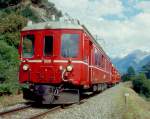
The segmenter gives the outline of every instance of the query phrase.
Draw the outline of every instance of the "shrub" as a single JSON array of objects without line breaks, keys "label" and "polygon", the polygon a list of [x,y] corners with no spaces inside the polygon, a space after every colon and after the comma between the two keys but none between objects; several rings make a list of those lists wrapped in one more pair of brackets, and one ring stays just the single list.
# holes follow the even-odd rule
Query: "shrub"
[{"label": "shrub", "polygon": [[121,78],[123,82],[129,81],[133,81],[135,78],[135,76],[129,76],[128,74],[124,74],[124,76],[123,74]]},{"label": "shrub", "polygon": [[9,6],[9,5],[13,6],[11,5],[16,5],[22,1],[20,0],[0,0],[0,8],[5,8]]},{"label": "shrub", "polygon": [[39,18],[38,17],[35,13],[30,7],[31,6],[29,6],[25,7],[21,12],[21,15],[35,22],[39,22]]},{"label": "shrub", "polygon": [[122,75],[122,79],[124,82],[127,81],[133,81],[135,78],[135,71],[133,67],[131,65],[128,69],[126,74]]},{"label": "shrub", "polygon": [[148,98],[150,98],[150,80],[144,80],[143,85],[141,92],[143,94]]},{"label": "shrub", "polygon": [[19,91],[17,90],[21,90],[21,89],[20,85],[16,82],[12,83],[6,83],[0,84],[0,95],[7,95],[5,94],[9,95],[11,94],[15,94]]},{"label": "shrub", "polygon": [[[4,92],[4,93],[8,92],[9,93],[7,94],[12,93],[13,90],[11,89],[15,89],[11,87],[15,87],[15,84],[17,84],[17,79],[18,63],[19,65],[17,50],[13,47],[10,46],[5,42],[1,40],[0,41],[0,81],[1,79],[0,83],[1,81],[0,87],[1,93]],[[9,85],[6,84],[11,84]],[[6,87],[9,86],[8,88]],[[4,91],[5,90],[7,91]]]},{"label": "shrub", "polygon": [[0,29],[0,33],[2,34],[10,32],[18,32],[20,30],[26,25],[27,21],[25,18],[15,13],[10,13],[12,14],[7,15],[4,17],[0,19],[0,27],[1,25]]},{"label": "shrub", "polygon": [[10,94],[9,86],[6,84],[0,84],[0,96],[1,96],[5,94]]},{"label": "shrub", "polygon": [[20,39],[19,41],[20,37],[20,33],[19,32],[15,32],[13,33],[7,33],[3,34],[0,36],[0,40],[3,40],[9,44],[7,45],[14,46],[16,48],[18,48],[19,43]]},{"label": "shrub", "polygon": [[3,18],[1,19],[0,20],[0,40],[4,40],[5,41],[11,46],[15,46],[17,49],[17,47],[19,43],[20,36],[20,32],[19,31],[25,26],[27,21],[26,20],[25,18],[15,13],[12,13],[8,15],[5,13],[0,15]]},{"label": "shrub", "polygon": [[32,3],[37,4],[41,4],[43,2],[41,1],[45,1],[47,0],[31,0]]},{"label": "shrub", "polygon": [[141,92],[143,85],[144,81],[142,80],[133,80],[132,85],[133,83],[133,88],[136,92],[141,93]]},{"label": "shrub", "polygon": [[132,85],[133,83],[133,89],[140,94],[146,96],[148,98],[150,98],[150,80],[145,79],[141,79],[137,78],[138,79],[133,80]]}]

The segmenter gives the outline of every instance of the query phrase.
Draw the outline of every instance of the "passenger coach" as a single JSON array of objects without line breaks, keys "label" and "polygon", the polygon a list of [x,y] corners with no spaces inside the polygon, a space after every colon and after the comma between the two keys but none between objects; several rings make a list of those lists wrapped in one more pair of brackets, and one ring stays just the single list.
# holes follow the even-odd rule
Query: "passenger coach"
[{"label": "passenger coach", "polygon": [[21,84],[26,84],[30,87],[24,89],[24,98],[35,101],[39,101],[45,104],[61,104],[77,102],[80,100],[80,94],[89,91],[93,92],[100,91],[106,89],[108,85],[117,84],[120,80],[120,76],[118,72],[112,64],[109,58],[87,29],[82,25],[74,23],[60,22],[46,22],[44,23],[33,24],[24,28],[21,32],[21,38],[19,50],[20,57],[21,63],[20,62],[19,80]]}]

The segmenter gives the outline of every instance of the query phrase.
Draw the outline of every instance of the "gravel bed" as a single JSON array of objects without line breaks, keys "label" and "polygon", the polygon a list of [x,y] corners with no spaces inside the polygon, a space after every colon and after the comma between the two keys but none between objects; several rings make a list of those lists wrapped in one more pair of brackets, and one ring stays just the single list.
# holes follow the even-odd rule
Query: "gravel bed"
[{"label": "gravel bed", "polygon": [[21,104],[22,103],[11,106],[8,106],[0,108],[0,112],[1,112],[5,111],[10,110],[21,107],[27,105],[23,103]]},{"label": "gravel bed", "polygon": [[36,108],[31,108],[27,109],[23,110],[25,111],[16,112],[12,113],[14,114],[6,115],[2,118],[0,116],[0,119],[27,119],[36,114],[38,114],[46,111],[48,109]]},{"label": "gravel bed", "polygon": [[[40,109],[40,108],[31,108],[23,111],[17,112],[10,115],[8,115],[3,118],[2,119],[27,119],[36,114],[38,114],[46,111],[47,109]],[[1,119],[1,118],[0,119]]]},{"label": "gravel bed", "polygon": [[44,119],[122,119],[122,115],[124,108],[124,103],[122,87],[123,86],[119,85],[105,91],[101,93],[96,96],[92,97],[89,99],[84,103],[80,105],[75,105],[72,107],[67,109],[63,109],[59,111],[53,112],[55,113],[50,113],[47,115],[46,115]]}]

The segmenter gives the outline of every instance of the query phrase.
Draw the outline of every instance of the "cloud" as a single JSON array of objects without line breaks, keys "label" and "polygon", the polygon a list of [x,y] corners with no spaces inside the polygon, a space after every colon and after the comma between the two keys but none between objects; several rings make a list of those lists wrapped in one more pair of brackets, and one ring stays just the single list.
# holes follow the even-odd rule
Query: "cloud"
[{"label": "cloud", "polygon": [[122,21],[113,21],[105,20],[102,22],[101,23],[101,30],[102,36],[106,41],[106,49],[111,56],[115,56],[119,55],[122,56],[127,54],[132,51],[136,49],[146,50],[150,50],[149,45],[150,47],[150,34],[149,36],[150,30],[150,23],[149,18],[150,20],[150,14],[146,13],[141,13],[131,18],[133,19],[129,19]]},{"label": "cloud", "polygon": [[145,12],[149,12],[150,14],[150,1],[146,0],[148,1],[145,0],[145,1],[138,2],[136,6],[137,8],[141,9]]},{"label": "cloud", "polygon": [[118,14],[122,12],[123,8],[122,3],[118,0],[116,0],[112,2],[112,0],[74,0],[76,1],[68,0],[48,0],[55,3],[57,7],[63,10],[63,12],[66,12],[72,15],[73,15],[73,17],[83,16],[92,15],[94,17],[99,17],[103,15],[110,14]]},{"label": "cloud", "polygon": [[[112,0],[99,0],[73,0],[75,1],[69,0],[50,0],[50,1],[55,3],[56,7],[60,9],[65,13],[66,12],[71,16],[80,20],[80,22],[86,25],[93,35],[97,34],[100,39],[99,42],[102,46],[109,56],[114,57],[119,56],[121,57],[128,54],[130,52],[137,49],[146,50],[150,50],[149,45],[150,47],[150,34],[149,36],[150,30],[150,15],[149,10],[150,2],[137,2],[137,0]],[[111,17],[112,15],[113,19],[111,19],[110,15]]]}]

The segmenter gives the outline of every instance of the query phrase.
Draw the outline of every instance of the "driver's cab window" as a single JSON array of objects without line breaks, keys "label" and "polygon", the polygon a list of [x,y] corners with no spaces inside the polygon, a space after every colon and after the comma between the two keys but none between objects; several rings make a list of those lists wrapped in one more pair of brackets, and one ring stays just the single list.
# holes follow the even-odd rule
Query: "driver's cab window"
[{"label": "driver's cab window", "polygon": [[45,36],[44,41],[44,55],[47,56],[52,56],[53,54],[53,36]]},{"label": "driver's cab window", "polygon": [[78,57],[79,51],[79,34],[63,34],[61,38],[61,56],[65,57],[63,58],[68,58],[69,57],[74,58]]},{"label": "driver's cab window", "polygon": [[28,36],[24,36],[23,39],[23,57],[28,58],[29,58],[33,57],[34,53],[34,44],[35,40],[34,35],[26,35]]}]

